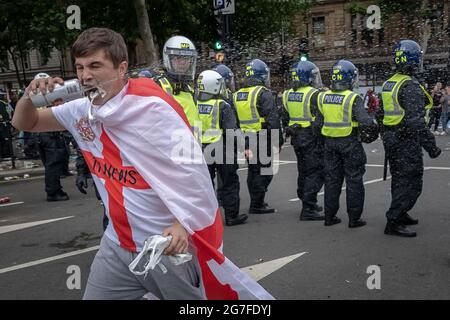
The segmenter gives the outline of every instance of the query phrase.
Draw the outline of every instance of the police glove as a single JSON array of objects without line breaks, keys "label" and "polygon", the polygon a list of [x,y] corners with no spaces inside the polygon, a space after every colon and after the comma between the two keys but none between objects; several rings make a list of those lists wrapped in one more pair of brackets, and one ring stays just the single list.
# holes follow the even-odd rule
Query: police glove
[{"label": "police glove", "polygon": [[88,187],[88,180],[90,177],[91,176],[84,174],[80,174],[82,175],[77,175],[76,180],[76,185],[79,191],[84,194],[87,194],[86,190]]},{"label": "police glove", "polygon": [[433,159],[438,157],[441,153],[442,152],[440,148],[436,146],[435,148],[431,149],[428,153],[430,157],[431,158]]}]

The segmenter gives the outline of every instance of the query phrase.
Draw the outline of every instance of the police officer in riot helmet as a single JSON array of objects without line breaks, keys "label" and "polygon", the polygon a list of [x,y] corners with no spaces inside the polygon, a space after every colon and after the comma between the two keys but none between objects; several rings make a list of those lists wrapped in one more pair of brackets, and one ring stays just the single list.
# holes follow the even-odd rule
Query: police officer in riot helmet
[{"label": "police officer in riot helmet", "polygon": [[[67,160],[67,145],[62,132],[40,132],[38,135],[38,145],[40,156],[45,168],[45,190],[47,194],[47,201],[62,201],[69,200],[68,193],[64,192],[60,181],[61,176],[64,170],[64,165]],[[38,73],[34,79],[50,77],[45,73]]]},{"label": "police officer in riot helmet", "polygon": [[[233,95],[236,90],[234,74],[231,69],[224,64],[216,64],[211,70],[218,72],[222,77],[225,81],[226,87],[226,95],[225,100],[230,106],[234,114],[236,121],[236,127],[239,127],[237,111],[233,100]],[[217,195],[220,206],[223,204],[222,199],[222,181],[219,174],[217,181]],[[236,138],[234,142],[237,142]]]},{"label": "police officer in riot helmet", "polygon": [[[274,146],[280,148],[284,141],[281,132],[281,128],[279,115],[274,98],[270,90],[270,71],[266,63],[259,59],[253,59],[245,65],[245,86],[234,94],[234,104],[236,108],[241,131],[245,133],[248,138],[253,138],[257,147],[252,150],[251,148],[253,144],[249,144],[249,139],[246,139],[245,156],[249,164],[247,182],[251,200],[249,213],[254,214],[276,213],[275,209],[270,207],[264,200],[269,185],[273,177],[270,173],[272,150]],[[271,137],[272,131],[277,131],[279,140],[274,142]],[[267,150],[263,150],[259,147],[261,141],[267,145]],[[270,159],[266,164],[261,161],[264,154]]]},{"label": "police officer in riot helmet", "polygon": [[222,76],[225,81],[226,86],[228,95],[230,100],[232,101],[232,96],[235,91],[236,91],[235,80],[234,74],[231,69],[224,64],[218,64],[211,69],[217,72]]},{"label": "police officer in riot helmet", "polygon": [[331,84],[331,90],[319,93],[318,106],[323,119],[322,134],[325,138],[325,153],[324,157],[325,167],[325,226],[331,226],[342,221],[336,216],[339,209],[340,195],[344,179],[346,183],[347,214],[349,219],[348,228],[354,228],[363,226],[367,223],[361,217],[363,211],[365,192],[363,181],[363,176],[365,172],[366,155],[359,137],[358,131],[364,126],[371,127],[376,130],[377,125],[374,119],[370,117],[364,107],[362,97],[352,90],[358,86],[358,70],[353,63],[347,60],[341,60],[333,65],[330,76]]},{"label": "police officer in riot helmet", "polygon": [[381,96],[381,107],[377,118],[382,126],[382,137],[386,155],[392,177],[391,184],[391,205],[386,213],[387,221],[385,229],[385,234],[407,237],[415,237],[417,233],[407,227],[418,224],[418,219],[411,217],[408,213],[414,206],[422,190],[423,176],[423,158],[422,147],[432,159],[438,157],[441,151],[436,145],[435,138],[427,128],[424,117],[426,109],[432,107],[432,98],[421,85],[417,78],[422,69],[422,51],[419,45],[411,40],[402,40],[395,45],[393,55],[396,73],[383,84]]},{"label": "police officer in riot helmet", "polygon": [[191,127],[196,131],[196,123],[200,122],[196,105],[194,99],[194,92],[193,83],[196,71],[197,53],[195,46],[191,40],[183,36],[173,36],[166,41],[163,50],[163,61],[165,74],[158,77],[156,80],[165,92],[174,97],[182,107],[185,113]]},{"label": "police officer in riot helmet", "polygon": [[[225,222],[227,226],[231,226],[244,223],[248,217],[246,214],[239,214],[240,206],[240,201],[239,194],[240,188],[239,177],[237,174],[238,167],[236,149],[233,142],[231,146],[225,141],[228,137],[234,139],[234,135],[227,136],[227,131],[233,133],[237,128],[236,118],[231,106],[225,100],[228,96],[224,78],[218,72],[211,70],[205,70],[198,76],[197,85],[197,105],[201,122],[201,141],[205,157],[213,184],[216,174],[220,177],[221,185],[221,200],[225,216]],[[219,157],[218,153],[222,153],[222,157]]]},{"label": "police officer in riot helmet", "polygon": [[281,109],[283,125],[291,137],[291,144],[293,145],[297,160],[298,177],[297,182],[297,193],[299,198],[302,202],[302,210],[300,216],[300,220],[305,221],[311,221],[324,220],[324,216],[319,214],[324,209],[317,204],[317,195],[324,183],[323,166],[323,153],[324,141],[323,137],[320,133],[321,125],[317,120],[318,109],[317,102],[319,91],[318,89],[322,84],[319,70],[315,64],[309,61],[300,61],[291,68],[291,76],[292,88],[284,91],[282,97],[282,104],[283,108]]}]

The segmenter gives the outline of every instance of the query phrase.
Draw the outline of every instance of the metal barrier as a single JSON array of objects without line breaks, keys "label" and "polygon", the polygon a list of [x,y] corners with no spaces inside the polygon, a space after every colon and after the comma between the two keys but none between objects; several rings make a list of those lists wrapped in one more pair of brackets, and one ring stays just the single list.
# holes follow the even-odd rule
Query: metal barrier
[{"label": "metal barrier", "polygon": [[[16,160],[39,160],[40,156],[38,148],[38,138],[36,133],[20,132],[14,129],[9,121],[0,122],[0,162],[11,162],[11,168],[16,170]],[[68,146],[69,157],[75,156],[77,155],[75,143],[73,140]]]}]

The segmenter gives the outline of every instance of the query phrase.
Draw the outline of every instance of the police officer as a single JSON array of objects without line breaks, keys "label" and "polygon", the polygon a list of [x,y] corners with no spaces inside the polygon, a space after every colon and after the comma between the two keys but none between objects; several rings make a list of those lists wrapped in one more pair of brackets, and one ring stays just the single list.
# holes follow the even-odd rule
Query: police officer
[{"label": "police officer", "polygon": [[426,91],[419,83],[416,77],[420,71],[422,63],[422,52],[420,46],[412,40],[402,40],[394,47],[394,60],[396,73],[383,84],[382,91],[382,105],[380,109],[380,116],[383,125],[382,136],[384,147],[390,166],[390,171],[392,176],[391,187],[391,194],[392,198],[390,207],[386,214],[387,220],[385,234],[409,237],[415,237],[417,233],[411,230],[406,226],[418,224],[418,220],[411,217],[408,213],[413,207],[422,191],[423,175],[423,160],[422,147],[426,150],[431,158],[437,158],[442,151],[436,146],[435,138],[428,129],[424,120],[425,110],[432,106],[432,99]]},{"label": "police officer", "polygon": [[[255,150],[250,149],[250,145],[247,138],[245,154],[248,162],[248,172],[247,183],[250,195],[250,208],[249,213],[258,214],[272,213],[276,211],[275,209],[270,207],[264,201],[265,195],[273,176],[267,172],[267,168],[271,166],[271,160],[267,163],[262,162],[262,153],[265,152],[268,157],[272,157],[271,130],[278,130],[279,134],[278,149],[284,143],[281,131],[280,118],[271,92],[268,88],[270,85],[270,71],[266,63],[259,59],[255,59],[246,64],[244,87],[234,94],[234,102],[237,112],[241,131],[245,133],[248,137],[250,135],[255,139],[257,146]],[[267,150],[260,150],[260,141],[267,144]]]},{"label": "police officer", "polygon": [[225,81],[226,87],[226,92],[227,96],[225,100],[227,101],[227,103],[235,109],[233,101],[233,95],[236,90],[235,83],[235,79],[234,74],[231,69],[224,64],[218,64],[211,69],[217,72],[222,76]]},{"label": "police officer", "polygon": [[315,89],[321,85],[320,72],[316,65],[308,61],[300,61],[293,66],[291,72],[292,88],[285,91],[282,96],[282,115],[284,127],[287,127],[297,159],[298,176],[297,183],[297,193],[302,202],[302,210],[300,216],[300,220],[305,221],[324,220],[324,216],[318,213],[324,209],[317,205],[317,195],[324,183],[323,164],[323,149],[324,139],[320,132],[321,125],[315,121],[318,112],[317,105],[317,101],[319,90]]},{"label": "police officer", "polygon": [[192,87],[195,75],[197,58],[197,54],[195,46],[188,38],[181,36],[175,36],[168,39],[165,44],[163,50],[163,61],[165,74],[160,76],[156,79],[159,84],[165,92],[174,97],[182,107],[191,126],[195,133],[198,129],[196,123],[200,122],[196,105],[194,98],[194,91]]},{"label": "police officer", "polygon": [[[201,140],[204,151],[209,150],[204,154],[207,159],[208,167],[213,183],[217,171],[222,183],[221,189],[222,205],[224,209],[226,226],[231,226],[241,224],[247,220],[248,216],[244,214],[239,215],[240,200],[239,195],[240,185],[237,173],[238,166],[235,146],[233,141],[231,150],[227,149],[226,136],[226,130],[234,131],[237,127],[236,117],[230,105],[224,100],[227,96],[225,81],[220,74],[212,70],[205,70],[199,76],[197,82],[197,104],[199,115],[201,122]],[[219,157],[216,151],[223,152],[222,157]],[[229,138],[235,138],[233,133]],[[213,158],[208,160],[209,155]],[[227,154],[231,152],[231,157]]]},{"label": "police officer", "polygon": [[[234,74],[231,69],[224,64],[216,64],[211,70],[218,72],[222,76],[225,81],[226,87],[226,95],[228,95],[224,99],[231,107],[235,116],[236,122],[238,117],[237,114],[233,99],[233,95],[235,91],[235,79]],[[217,195],[219,203],[221,206],[223,205],[222,200],[222,182],[219,174],[217,181]],[[238,123],[236,127],[239,127]],[[235,142],[237,141],[235,138]]]},{"label": "police officer", "polygon": [[[67,193],[63,191],[60,181],[61,176],[63,173],[64,164],[66,160],[67,152],[66,143],[61,132],[42,132],[38,134],[38,147],[40,156],[45,168],[45,190],[47,194],[47,201],[62,201],[69,200],[69,197]],[[49,77],[49,75],[45,73],[40,73],[35,76],[35,79]]]},{"label": "police officer", "polygon": [[8,103],[6,100],[6,93],[0,90],[0,158],[7,157],[11,156],[10,144],[9,142],[10,136],[9,131],[10,133],[10,115],[8,111]]},{"label": "police officer", "polygon": [[362,97],[352,91],[358,84],[358,71],[354,64],[346,60],[341,60],[333,65],[331,73],[331,90],[320,93],[318,99],[318,106],[323,118],[323,124],[321,132],[325,137],[325,226],[330,226],[342,222],[336,215],[339,209],[339,200],[344,177],[346,182],[346,189],[347,211],[349,218],[348,227],[353,228],[363,226],[367,223],[360,218],[363,210],[365,191],[363,181],[363,176],[365,172],[366,155],[358,134],[360,127],[365,126],[370,127],[376,130],[377,125],[374,119],[369,116],[365,110]]}]

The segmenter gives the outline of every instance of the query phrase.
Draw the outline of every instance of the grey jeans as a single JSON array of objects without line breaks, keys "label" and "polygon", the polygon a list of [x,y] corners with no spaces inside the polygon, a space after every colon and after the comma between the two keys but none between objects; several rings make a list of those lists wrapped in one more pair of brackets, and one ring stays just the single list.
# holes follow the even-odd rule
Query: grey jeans
[{"label": "grey jeans", "polygon": [[[167,269],[167,273],[164,274],[158,266],[154,270],[150,270],[146,276],[137,276],[129,271],[128,266],[134,259],[138,253],[134,253],[124,249],[112,241],[104,235],[101,241],[100,248],[95,257],[92,265],[83,299],[88,300],[97,300],[142,299],[143,296],[149,293],[160,299],[181,300],[192,300],[205,299],[204,291],[201,280],[201,275],[196,256],[194,254],[192,260],[186,263],[176,266],[171,263],[166,256],[163,256],[161,261]],[[143,270],[144,259],[143,258],[137,268],[139,270]]]}]

